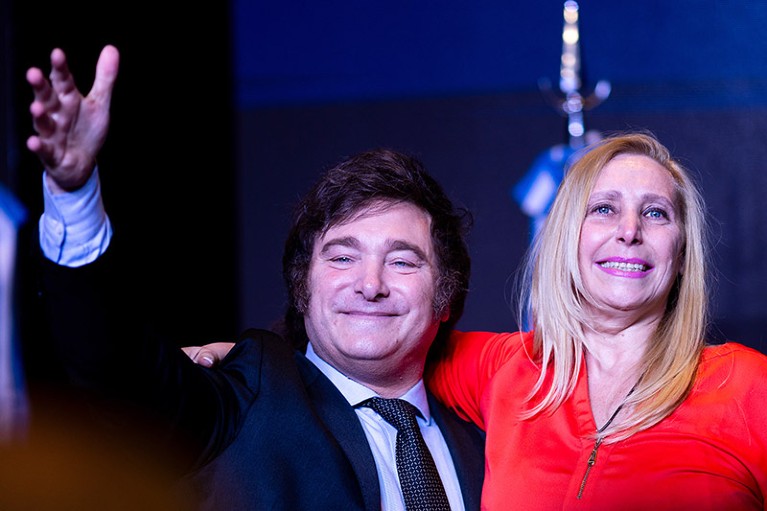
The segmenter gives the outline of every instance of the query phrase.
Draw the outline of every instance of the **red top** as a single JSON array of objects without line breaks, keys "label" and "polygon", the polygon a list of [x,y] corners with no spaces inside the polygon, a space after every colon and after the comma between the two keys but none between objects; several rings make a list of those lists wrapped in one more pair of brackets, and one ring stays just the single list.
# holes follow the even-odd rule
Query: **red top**
[{"label": "red top", "polygon": [[[429,379],[430,389],[444,402],[487,432],[486,471],[482,499],[483,509],[508,510],[688,510],[764,510],[767,491],[767,356],[734,342],[705,349],[691,394],[671,415],[653,427],[614,444],[602,444],[584,485],[588,460],[594,447],[596,426],[590,410],[585,363],[573,395],[552,414],[525,421],[518,419],[527,395],[539,375],[538,367],[528,358],[532,344],[532,334],[499,334],[477,332],[453,334],[446,360],[437,365]],[[577,497],[583,483],[581,499]]]}]

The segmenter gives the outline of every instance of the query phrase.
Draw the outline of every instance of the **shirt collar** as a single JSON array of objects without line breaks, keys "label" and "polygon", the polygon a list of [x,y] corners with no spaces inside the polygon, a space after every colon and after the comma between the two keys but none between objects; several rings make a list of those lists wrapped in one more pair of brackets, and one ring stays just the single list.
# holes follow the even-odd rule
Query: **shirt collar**
[{"label": "shirt collar", "polygon": [[[306,351],[306,358],[312,362],[336,387],[342,394],[351,406],[355,407],[370,398],[378,396],[374,391],[346,376],[318,356],[314,350],[310,341]],[[419,381],[404,394],[398,398],[405,400],[416,407],[427,422],[431,420],[427,396],[423,379],[419,379]]]}]

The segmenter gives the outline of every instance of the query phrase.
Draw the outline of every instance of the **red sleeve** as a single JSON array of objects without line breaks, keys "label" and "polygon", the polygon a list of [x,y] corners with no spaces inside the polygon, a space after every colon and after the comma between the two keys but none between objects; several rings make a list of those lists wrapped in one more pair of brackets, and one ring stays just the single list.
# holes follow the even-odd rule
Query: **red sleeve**
[{"label": "red sleeve", "polygon": [[474,423],[484,430],[483,405],[483,398],[490,382],[500,367],[509,360],[522,346],[524,340],[532,335],[517,333],[467,332],[454,331],[450,337],[443,356],[429,367],[426,376],[427,385],[433,394],[443,403],[454,411],[461,417]]},{"label": "red sleeve", "polygon": [[717,357],[708,357],[707,364],[702,366],[701,371],[711,371],[714,376],[708,379],[711,386],[717,385],[717,393],[709,392],[721,399],[734,404],[734,412],[723,418],[722,428],[726,428],[730,436],[738,440],[732,443],[732,449],[754,477],[765,502],[765,511],[767,509],[767,472],[767,407],[767,358],[763,353],[736,343],[728,343],[710,350]]}]

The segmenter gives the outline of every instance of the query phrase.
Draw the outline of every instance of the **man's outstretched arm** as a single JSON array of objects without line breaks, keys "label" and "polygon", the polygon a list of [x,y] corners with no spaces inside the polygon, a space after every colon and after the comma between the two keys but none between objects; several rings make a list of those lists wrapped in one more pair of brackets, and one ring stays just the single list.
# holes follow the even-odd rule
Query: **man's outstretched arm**
[{"label": "man's outstretched arm", "polygon": [[107,45],[102,51],[98,61],[94,83],[88,95],[84,97],[76,86],[63,51],[56,48],[51,54],[51,68],[50,79],[46,79],[39,67],[27,70],[27,79],[32,87],[34,98],[30,108],[35,134],[27,140],[28,148],[38,156],[46,169],[43,190],[45,210],[40,220],[40,245],[46,257],[58,264],[75,267],[90,263],[106,251],[111,238],[111,227],[102,202],[98,177],[95,173],[96,156],[104,143],[109,126],[109,108],[119,66],[119,54],[116,48]]}]

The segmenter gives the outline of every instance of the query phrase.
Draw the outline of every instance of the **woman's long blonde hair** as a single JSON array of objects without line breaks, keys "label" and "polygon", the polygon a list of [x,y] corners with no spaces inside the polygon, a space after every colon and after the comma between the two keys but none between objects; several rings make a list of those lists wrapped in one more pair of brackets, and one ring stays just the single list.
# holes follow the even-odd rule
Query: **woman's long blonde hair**
[{"label": "woman's long blonde hair", "polygon": [[542,372],[530,396],[531,406],[524,419],[555,410],[573,392],[579,375],[585,350],[584,327],[588,322],[583,306],[587,293],[584,288],[578,262],[579,238],[590,194],[601,171],[607,163],[620,154],[634,154],[648,157],[667,169],[675,184],[675,198],[683,238],[681,259],[683,271],[673,285],[665,312],[650,342],[641,364],[642,377],[625,404],[631,413],[620,416],[602,432],[608,442],[614,442],[654,425],[670,414],[684,400],[692,385],[702,349],[707,321],[706,259],[707,246],[703,199],[688,173],[653,136],[642,132],[610,137],[586,149],[567,172],[541,232],[534,242],[529,254],[526,269],[527,293],[520,319],[527,313],[531,315],[534,327],[534,358],[541,364]]}]

